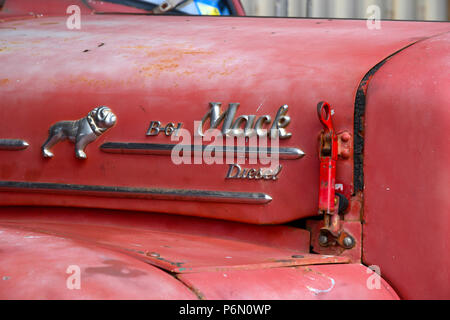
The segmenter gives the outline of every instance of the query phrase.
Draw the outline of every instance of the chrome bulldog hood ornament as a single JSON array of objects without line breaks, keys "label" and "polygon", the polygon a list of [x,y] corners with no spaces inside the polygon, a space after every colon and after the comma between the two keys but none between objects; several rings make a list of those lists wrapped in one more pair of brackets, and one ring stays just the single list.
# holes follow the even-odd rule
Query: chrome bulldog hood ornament
[{"label": "chrome bulldog hood ornament", "polygon": [[86,160],[87,156],[84,150],[88,144],[94,141],[107,130],[116,124],[117,119],[116,115],[107,106],[101,106],[94,109],[85,117],[81,119],[72,121],[60,121],[51,126],[49,130],[49,136],[45,143],[42,146],[42,155],[46,158],[51,158],[54,156],[50,149],[54,145],[61,141],[68,139],[75,144],[75,154],[77,158]]}]

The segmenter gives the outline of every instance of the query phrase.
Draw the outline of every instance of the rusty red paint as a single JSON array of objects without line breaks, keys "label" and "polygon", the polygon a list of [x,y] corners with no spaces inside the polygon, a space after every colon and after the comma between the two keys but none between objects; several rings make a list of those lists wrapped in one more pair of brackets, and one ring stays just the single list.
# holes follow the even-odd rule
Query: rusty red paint
[{"label": "rusty red paint", "polygon": [[[0,224],[8,242],[0,248],[6,255],[0,270],[11,265],[20,266],[4,278],[14,297],[37,298],[135,298],[133,291],[151,299],[216,298],[315,298],[398,298],[383,280],[381,291],[373,291],[366,285],[370,272],[360,264],[363,249],[366,264],[380,264],[382,272],[404,297],[446,297],[448,255],[442,254],[448,244],[445,227],[448,221],[442,214],[448,206],[444,195],[437,200],[392,177],[410,172],[418,161],[429,175],[433,177],[433,150],[446,150],[433,135],[432,143],[419,142],[426,151],[415,154],[403,144],[422,123],[400,122],[399,148],[404,154],[386,148],[386,141],[396,134],[377,132],[377,122],[397,128],[398,105],[391,106],[405,81],[390,76],[412,69],[416,76],[407,83],[416,93],[426,91],[427,95],[399,99],[399,106],[414,106],[426,121],[430,115],[419,108],[435,101],[424,98],[443,99],[436,105],[445,105],[445,95],[430,84],[423,86],[419,80],[424,74],[431,78],[444,66],[447,38],[429,42],[405,65],[389,65],[396,60],[382,60],[397,51],[413,44],[419,37],[423,39],[449,30],[446,24],[383,21],[383,29],[376,32],[368,31],[364,21],[193,17],[168,17],[91,14],[100,11],[121,9],[111,4],[97,3],[100,7],[86,7],[82,1],[69,1],[82,7],[84,29],[78,33],[65,30],[67,1],[49,1],[52,10],[45,10],[34,1],[8,1],[0,14],[1,29],[0,119],[9,119],[0,125],[0,137],[13,134],[27,140],[31,146],[21,154],[0,152],[0,180],[136,187],[248,191],[270,193],[273,202],[257,206],[168,201],[10,192],[0,192]],[[117,141],[149,142],[145,132],[151,120],[183,122],[193,132],[193,121],[202,119],[211,101],[240,102],[240,114],[273,114],[282,103],[290,106],[292,138],[281,142],[281,147],[299,147],[307,154],[303,159],[286,163],[278,183],[264,184],[254,181],[223,181],[226,168],[219,166],[176,166],[160,157],[104,154],[97,148],[102,142]],[[317,211],[319,174],[316,135],[321,129],[313,106],[325,99],[331,103],[336,112],[334,121],[342,143],[347,143],[336,166],[336,181],[351,204],[347,212],[333,221],[356,239],[356,245],[349,251],[337,246],[319,247],[317,241],[321,225],[316,221],[308,222],[315,255],[309,251],[309,232],[283,226],[251,226],[240,223],[277,224],[314,216]],[[82,163],[72,157],[73,145],[63,143],[58,145],[58,157],[49,162],[37,156],[50,124],[65,119],[77,119],[94,106],[107,104],[117,113],[119,121],[116,127],[89,147],[89,162]],[[59,288],[26,287],[33,271],[54,285],[64,279],[60,269],[52,269],[51,264],[60,266],[79,260],[92,281],[84,295],[68,293]],[[353,132],[354,122],[366,116],[368,125],[367,192],[355,184],[351,144],[363,131]],[[354,102],[359,82],[370,69],[381,61],[385,64],[361,83],[360,89],[368,99],[368,115],[354,113]],[[123,280],[141,277],[146,288],[156,282],[168,289],[163,294],[144,293],[136,282]],[[438,212],[426,229],[429,236],[438,233],[436,245],[430,237],[418,237],[427,212]],[[409,287],[407,280],[418,273],[425,274],[428,261],[439,271]],[[380,190],[388,180],[400,197],[391,198]],[[423,54],[435,63],[428,69],[416,65]],[[447,117],[439,117],[435,123],[445,129]],[[412,181],[427,184],[426,177],[421,173]],[[166,136],[157,136],[150,142],[167,143]],[[361,225],[362,205],[365,209],[364,240]],[[400,158],[405,167],[399,168],[389,162]],[[445,166],[438,162],[439,174],[446,175]],[[23,8],[32,9],[32,14],[25,18]],[[423,200],[416,209],[413,196]],[[448,163],[448,153],[443,152],[443,163]],[[107,254],[111,259],[98,260],[98,256]],[[24,249],[17,255],[13,254],[14,247]],[[427,264],[416,257],[428,256]],[[384,83],[397,90],[389,92]],[[363,157],[356,142],[357,155]],[[173,277],[153,266],[165,269]],[[408,273],[398,266],[408,266]]]},{"label": "rusty red paint", "polygon": [[[3,226],[0,229],[1,233],[0,252],[0,299],[177,299],[197,299],[196,295],[173,277],[155,267],[121,253],[71,239]],[[71,281],[70,276],[76,273],[71,271],[70,266],[76,266],[80,268],[80,289],[66,284]]]},{"label": "rusty red paint", "polygon": [[340,227],[343,232],[347,233],[354,238],[355,242],[355,246],[350,249],[346,249],[339,245],[335,243],[324,247],[319,244],[319,236],[321,233],[321,231],[324,227],[324,222],[315,220],[307,220],[307,228],[311,233],[311,245],[314,252],[324,255],[334,255],[342,257],[346,257],[350,259],[353,263],[357,263],[361,261],[362,239],[362,227],[360,221],[350,221],[340,220]]},{"label": "rusty red paint", "polygon": [[[261,300],[273,300],[277,299],[294,300],[351,299],[359,300],[376,299],[385,300],[398,299],[398,295],[392,289],[382,278],[376,278],[380,281],[378,289],[370,285],[371,277],[375,278],[373,271],[369,270],[364,266],[357,264],[346,264],[344,265],[326,265],[302,267],[252,270],[253,271],[239,270],[177,275],[179,279],[185,283],[194,291],[201,294],[204,299]],[[261,279],[266,279],[262,283]]]},{"label": "rusty red paint", "polygon": [[[41,205],[107,208],[178,214],[262,224],[282,223],[306,217],[317,211],[318,194],[317,142],[312,135],[321,130],[313,107],[325,97],[336,111],[335,122],[339,129],[351,131],[353,126],[353,103],[356,86],[367,70],[393,51],[411,43],[410,37],[418,34],[429,35],[444,30],[440,24],[422,24],[420,30],[413,30],[408,23],[385,23],[381,36],[375,36],[357,21],[325,21],[320,25],[315,25],[316,20],[300,20],[268,19],[192,17],[144,16],[83,15],[83,32],[68,32],[64,27],[65,17],[49,17],[22,21],[18,35],[5,31],[2,39],[7,50],[1,52],[4,63],[0,77],[10,79],[9,83],[0,87],[2,96],[1,117],[6,120],[9,114],[15,114],[17,120],[0,125],[0,136],[19,135],[30,143],[27,152],[0,157],[0,179],[5,180],[92,185],[195,189],[264,192],[274,199],[268,204],[256,206],[183,202],[137,199],[132,201],[125,199],[29,193],[6,193],[0,199],[1,205]],[[167,143],[167,137],[159,136],[150,141],[145,135],[149,122],[157,115],[162,123],[185,122],[185,128],[193,132],[193,120],[200,120],[207,111],[210,101],[240,102],[240,114],[254,114],[259,105],[258,115],[273,114],[283,102],[294,107],[288,110],[293,120],[288,129],[295,134],[291,138],[281,142],[281,147],[300,147],[308,156],[285,164],[278,184],[249,181],[224,181],[227,166],[176,166],[170,160],[155,156],[106,154],[97,148],[104,142],[123,141],[146,143]],[[115,127],[88,147],[89,160],[82,164],[74,157],[70,143],[57,144],[57,158],[47,161],[36,158],[50,125],[63,119],[78,119],[97,105],[109,105],[119,119]],[[351,159],[337,164],[336,181],[351,193],[353,177]],[[265,34],[270,35],[273,30],[279,30],[272,40],[274,45],[264,51],[258,48],[266,47]],[[302,52],[302,63],[291,67],[286,61],[295,61],[290,56],[297,51]],[[148,35],[155,30],[162,30],[159,36],[171,42],[157,41]],[[46,117],[28,117],[29,113],[45,109]],[[213,36],[220,30],[227,30],[221,39]],[[33,88],[45,88],[45,94],[37,95]],[[289,40],[293,31],[299,41],[294,44]],[[204,31],[203,37],[197,37],[199,28]],[[336,31],[347,36],[337,39]],[[39,24],[42,22],[59,22],[59,24]],[[293,90],[311,87],[315,90]],[[312,44],[305,48],[301,45],[306,42]],[[3,26],[15,23],[6,21]],[[274,73],[267,65],[278,71]]]},{"label": "rusty red paint", "polygon": [[[139,259],[159,267],[175,273],[184,273],[219,270],[272,268],[277,267],[331,263],[344,263],[349,262],[348,258],[316,255],[305,252],[275,248],[239,241],[219,239],[210,237],[169,232],[162,232],[158,230],[142,230],[119,227],[90,225],[66,224],[35,222],[28,223],[23,222],[1,222],[0,226],[39,233],[84,242],[130,254]],[[302,256],[302,258],[291,258],[296,255]]]}]

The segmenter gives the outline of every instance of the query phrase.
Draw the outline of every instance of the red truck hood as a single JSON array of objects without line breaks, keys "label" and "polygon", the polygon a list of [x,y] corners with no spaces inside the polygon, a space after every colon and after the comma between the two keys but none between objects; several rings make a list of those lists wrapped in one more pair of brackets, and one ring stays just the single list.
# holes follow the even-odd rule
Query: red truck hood
[{"label": "red truck hood", "polygon": [[348,264],[349,258],[309,253],[309,233],[305,230],[283,226],[258,226],[196,218],[95,209],[57,208],[18,208],[3,211],[0,223],[0,260],[0,299],[226,299],[398,299],[397,294],[381,277],[379,290],[371,290],[367,285],[368,277],[378,276],[361,264]]},{"label": "red truck hood", "polygon": [[[317,102],[327,100],[335,109],[335,127],[353,132],[355,93],[366,72],[389,55],[419,40],[444,31],[447,26],[439,24],[403,22],[383,22],[382,30],[368,30],[365,21],[193,17],[96,15],[82,17],[80,30],[68,30],[65,25],[67,17],[53,17],[1,23],[0,54],[2,65],[0,72],[0,139],[22,139],[30,145],[23,151],[0,151],[1,205],[47,205],[139,210],[208,217],[254,223],[279,223],[315,215],[317,203],[318,175],[317,136],[321,128],[316,111]],[[113,153],[105,152],[113,143],[164,144],[174,143],[166,135],[146,136],[151,121],[183,123],[183,127],[193,133],[195,120],[200,121],[208,111],[210,102],[221,102],[223,112],[230,103],[240,103],[236,115],[270,116],[273,120],[281,105],[287,105],[291,122],[286,129],[292,136],[279,142],[281,148],[293,148],[297,152],[292,159],[281,159],[282,170],[275,180],[225,179],[229,168],[227,164],[175,165],[169,156]],[[117,124],[87,147],[88,160],[75,159],[72,143],[64,142],[54,147],[55,158],[49,160],[41,157],[41,147],[47,138],[50,126],[58,121],[84,118],[95,106],[109,106],[117,117]],[[353,193],[353,165],[351,160],[339,164],[337,182],[343,184],[345,194]],[[260,166],[242,165],[248,169]]]}]

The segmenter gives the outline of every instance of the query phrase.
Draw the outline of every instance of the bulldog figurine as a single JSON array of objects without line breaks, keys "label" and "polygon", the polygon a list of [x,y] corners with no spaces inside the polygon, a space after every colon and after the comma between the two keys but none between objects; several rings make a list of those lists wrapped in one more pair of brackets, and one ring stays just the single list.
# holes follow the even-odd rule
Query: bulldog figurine
[{"label": "bulldog figurine", "polygon": [[75,154],[78,159],[86,159],[87,157],[84,150],[88,144],[94,141],[107,130],[113,126],[116,123],[117,119],[116,115],[106,106],[99,106],[91,111],[87,116],[81,119],[72,121],[60,121],[51,126],[49,130],[49,136],[45,143],[42,146],[42,155],[46,158],[51,158],[55,155],[50,150],[50,148],[59,142],[68,139],[74,143],[75,143]]}]

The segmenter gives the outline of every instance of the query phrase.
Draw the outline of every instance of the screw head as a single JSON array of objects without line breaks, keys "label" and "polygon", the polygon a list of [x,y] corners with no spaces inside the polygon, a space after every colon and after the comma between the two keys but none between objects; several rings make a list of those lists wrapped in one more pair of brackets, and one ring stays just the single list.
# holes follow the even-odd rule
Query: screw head
[{"label": "screw head", "polygon": [[350,236],[346,236],[343,241],[344,246],[347,248],[352,248],[355,244],[355,240]]},{"label": "screw head", "polygon": [[343,142],[347,142],[350,141],[351,136],[350,135],[350,134],[346,132],[342,134],[341,139]]},{"label": "screw head", "polygon": [[328,243],[328,237],[326,235],[322,234],[319,237],[319,244],[323,246],[327,245]]}]

